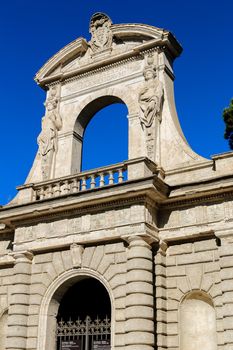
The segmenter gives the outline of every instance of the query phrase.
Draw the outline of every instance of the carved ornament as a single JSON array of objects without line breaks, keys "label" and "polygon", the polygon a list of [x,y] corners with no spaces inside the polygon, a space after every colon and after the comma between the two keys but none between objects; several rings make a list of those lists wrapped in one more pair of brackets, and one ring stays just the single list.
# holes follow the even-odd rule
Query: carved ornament
[{"label": "carved ornament", "polygon": [[111,29],[112,22],[110,18],[106,15],[102,13],[97,13],[92,16],[90,24],[91,41],[89,42],[91,49],[93,53],[97,53],[107,49],[111,49],[112,43],[112,39],[113,37]]}]

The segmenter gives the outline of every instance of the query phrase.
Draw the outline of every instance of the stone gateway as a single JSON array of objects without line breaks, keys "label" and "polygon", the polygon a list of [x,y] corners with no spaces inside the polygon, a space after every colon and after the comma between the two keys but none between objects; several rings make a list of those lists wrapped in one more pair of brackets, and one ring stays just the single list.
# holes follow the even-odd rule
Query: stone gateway
[{"label": "stone gateway", "polygon": [[[36,82],[46,93],[46,111],[38,141],[38,151],[25,184],[18,187],[18,193],[14,200],[0,209],[0,282],[0,350],[202,350],[233,350],[233,152],[213,156],[211,160],[203,158],[191,150],[181,130],[175,107],[173,87],[173,63],[183,50],[174,36],[166,30],[143,24],[114,24],[106,14],[98,13],[91,18],[90,25],[91,39],[78,38],[63,48],[44,64],[36,75]],[[83,135],[87,124],[98,111],[113,103],[124,103],[128,109],[128,160],[87,171],[81,171]]]}]

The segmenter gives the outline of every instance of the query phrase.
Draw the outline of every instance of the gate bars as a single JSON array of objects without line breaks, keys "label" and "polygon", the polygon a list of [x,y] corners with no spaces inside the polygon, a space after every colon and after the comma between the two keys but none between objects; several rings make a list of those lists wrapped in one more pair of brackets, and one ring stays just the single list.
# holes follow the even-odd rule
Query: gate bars
[{"label": "gate bars", "polygon": [[57,338],[57,350],[110,350],[111,328],[111,321],[106,315],[105,319],[101,320],[97,317],[93,322],[89,316],[87,316],[84,321],[79,319],[75,321],[70,320],[65,322],[61,319],[57,324],[57,328],[56,332]]}]

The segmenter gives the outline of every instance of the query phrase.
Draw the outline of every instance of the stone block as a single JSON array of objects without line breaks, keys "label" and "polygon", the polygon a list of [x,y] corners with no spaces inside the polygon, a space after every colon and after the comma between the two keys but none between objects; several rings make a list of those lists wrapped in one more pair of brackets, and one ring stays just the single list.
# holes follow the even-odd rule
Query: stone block
[{"label": "stone block", "polygon": [[154,310],[152,307],[148,306],[135,305],[133,306],[127,307],[125,313],[126,319],[138,318],[147,319],[154,319]]},{"label": "stone block", "polygon": [[176,262],[176,256],[167,256],[166,259],[166,265],[167,267],[172,266],[176,266],[177,265]]},{"label": "stone block", "polygon": [[192,253],[192,243],[187,243],[178,245],[171,246],[169,247],[167,252],[168,256],[177,255],[187,254]]},{"label": "stone block", "polygon": [[93,270],[97,270],[100,263],[103,258],[104,254],[104,246],[97,246],[92,257],[90,264],[90,268],[95,269]]},{"label": "stone block", "polygon": [[115,299],[122,298],[126,299],[125,298],[126,294],[126,290],[125,285],[121,285],[117,286],[117,287],[113,289],[113,294]]},{"label": "stone block", "polygon": [[167,276],[170,277],[182,276],[186,276],[186,274],[185,267],[183,266],[170,266],[168,267],[167,268]]},{"label": "stone block", "polygon": [[168,348],[173,347],[178,347],[179,345],[179,340],[178,335],[175,335],[171,336],[171,335],[167,337],[167,342]]},{"label": "stone block", "polygon": [[53,253],[42,253],[44,254],[39,254],[34,256],[34,263],[36,264],[40,264],[44,263],[51,262],[53,257]]},{"label": "stone block", "polygon": [[65,271],[69,270],[69,269],[73,268],[73,263],[70,250],[64,250],[66,251],[62,251],[61,254],[62,259]]},{"label": "stone block", "polygon": [[105,273],[105,277],[109,282],[115,275],[120,274],[124,274],[126,272],[126,268],[125,264],[110,264],[108,268]]},{"label": "stone block", "polygon": [[110,255],[105,255],[101,261],[98,267],[98,270],[97,270],[99,273],[104,275],[105,271],[106,271],[112,263],[113,265],[115,261],[114,260],[114,255],[112,254],[108,254]]},{"label": "stone block", "polygon": [[168,336],[173,335],[178,335],[178,323],[168,323],[167,326],[167,332]]},{"label": "stone block", "polygon": [[132,270],[127,272],[127,282],[141,281],[149,283],[152,283],[152,273],[148,271],[142,270]]},{"label": "stone block", "polygon": [[218,248],[216,244],[216,239],[211,239],[213,240],[207,240],[196,242],[195,241],[194,246],[195,252],[200,252],[204,251],[217,250]]},{"label": "stone block", "polygon": [[131,332],[146,332],[153,333],[154,329],[154,323],[152,320],[139,318],[134,317],[131,319],[127,319],[126,323],[125,324],[125,329],[126,333]]},{"label": "stone block", "polygon": [[175,311],[171,311],[167,312],[166,316],[167,320],[167,323],[177,323],[178,321],[178,310],[173,310]]},{"label": "stone block", "polygon": [[127,282],[127,294],[139,293],[153,295],[153,285],[150,283],[144,282],[140,282],[134,281],[136,282]]},{"label": "stone block", "polygon": [[126,277],[124,273],[122,274],[118,274],[113,276],[113,277],[110,281],[111,288],[115,290],[118,286],[122,286],[123,284],[125,287],[126,281]]},{"label": "stone block", "polygon": [[[127,334],[126,335],[126,344],[129,345],[131,344],[132,346],[133,347],[129,350],[152,350],[151,347],[146,348],[148,347],[145,345],[153,345],[154,343],[154,334],[147,332],[142,332],[139,331],[135,332],[131,332]],[[128,350],[129,347],[127,345],[127,350]],[[138,345],[140,344],[141,346]]]},{"label": "stone block", "polygon": [[142,258],[138,258],[136,259],[130,259],[127,263],[127,269],[128,271],[135,270],[143,270],[151,272],[153,267],[152,264],[152,262],[150,260]]},{"label": "stone block", "polygon": [[125,252],[120,252],[115,254],[115,262],[116,264],[121,263],[125,263],[127,260],[126,252],[124,251]]},{"label": "stone block", "polygon": [[233,267],[233,263],[232,254],[231,252],[231,256],[225,256],[221,257],[220,261],[220,265],[222,269],[224,268]]},{"label": "stone block", "polygon": [[146,306],[153,307],[154,303],[154,297],[151,295],[149,295],[136,293],[135,294],[127,295],[126,298],[126,307],[135,306]]},{"label": "stone block", "polygon": [[126,249],[123,242],[119,242],[121,243],[117,243],[105,245],[105,253],[108,254],[119,253],[123,253],[121,252],[125,253]]},{"label": "stone block", "polygon": [[65,270],[63,263],[63,261],[61,256],[61,252],[56,252],[53,254],[53,258],[52,262],[57,275],[58,275],[62,274]]},{"label": "stone block", "polygon": [[214,261],[214,259],[213,252],[209,251],[207,252],[201,252],[193,254],[189,254],[185,255],[177,256],[177,265],[185,265],[201,263],[206,262],[210,262]]},{"label": "stone block", "polygon": [[125,297],[121,297],[119,298],[115,298],[115,306],[116,310],[118,308],[120,309],[125,308]]},{"label": "stone block", "polygon": [[89,267],[90,265],[91,260],[95,250],[95,247],[89,247],[85,248],[85,249],[83,253],[82,260],[82,267]]}]

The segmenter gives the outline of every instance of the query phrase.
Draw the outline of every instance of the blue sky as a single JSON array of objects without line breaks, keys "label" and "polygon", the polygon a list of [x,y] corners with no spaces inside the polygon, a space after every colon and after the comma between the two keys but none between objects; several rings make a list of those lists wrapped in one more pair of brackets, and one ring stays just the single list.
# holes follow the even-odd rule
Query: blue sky
[{"label": "blue sky", "polygon": [[[35,73],[52,55],[71,41],[80,36],[89,38],[88,28],[91,15],[96,12],[104,12],[108,14],[114,23],[144,23],[167,29],[174,33],[184,50],[182,54],[176,61],[174,66],[176,78],[175,83],[175,93],[177,110],[183,131],[191,147],[198,153],[208,158],[213,154],[229,151],[227,143],[223,138],[224,126],[222,119],[222,111],[233,96],[233,72],[232,68],[233,52],[232,40],[233,36],[233,27],[232,22],[233,4],[232,0],[213,1],[207,0],[203,1],[171,0],[162,1],[148,0],[141,1],[135,0],[70,0],[66,1],[56,0],[42,0],[38,1],[20,0],[10,0],[2,3],[0,16],[1,64],[1,101],[0,118],[1,122],[0,153],[1,162],[0,183],[0,203],[4,204],[15,196],[15,187],[23,183],[29,171],[37,150],[36,140],[40,131],[41,119],[44,113],[44,93],[33,80]],[[94,158],[103,153],[108,157],[113,147],[106,147],[104,152],[100,149]],[[94,139],[91,132],[95,131],[95,117],[90,125],[90,138]],[[90,158],[86,163],[85,168],[94,164],[90,153]],[[104,139],[101,128],[96,132]],[[122,158],[124,153],[115,156]],[[119,109],[119,113],[126,113]]]}]

